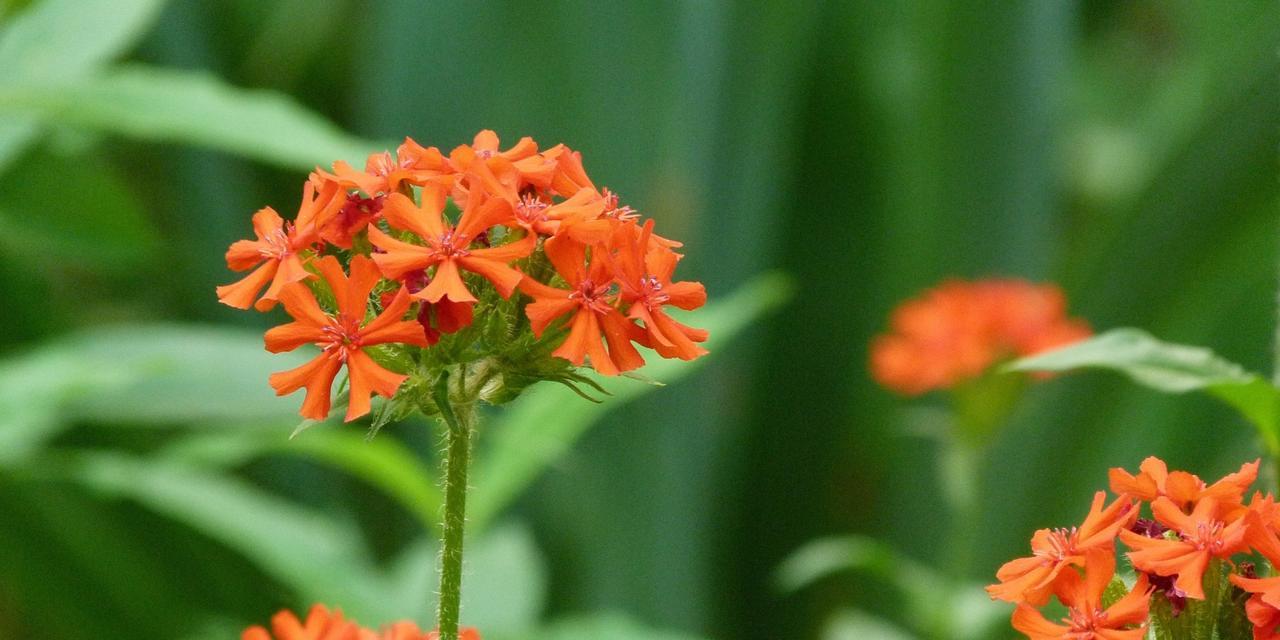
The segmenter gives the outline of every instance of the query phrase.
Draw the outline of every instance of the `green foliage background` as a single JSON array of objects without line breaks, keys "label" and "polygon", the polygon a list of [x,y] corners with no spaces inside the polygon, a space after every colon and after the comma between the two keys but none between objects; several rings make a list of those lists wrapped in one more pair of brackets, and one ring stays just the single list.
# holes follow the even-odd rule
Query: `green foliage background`
[{"label": "green foliage background", "polygon": [[[787,555],[815,537],[860,532],[889,542],[914,565],[946,566],[948,543],[933,440],[917,435],[933,401],[906,402],[873,385],[866,372],[867,344],[895,303],[949,276],[1011,275],[1059,282],[1094,327],[1140,326],[1170,341],[1206,345],[1252,370],[1270,371],[1275,313],[1280,14],[1272,2],[472,2],[0,1],[0,638],[230,637],[278,609],[325,599],[377,624],[386,616],[425,616],[430,593],[434,434],[422,423],[393,427],[368,446],[357,428],[320,428],[286,444],[296,400],[272,401],[264,375],[288,364],[258,351],[253,340],[273,320],[218,306],[212,288],[230,280],[221,256],[265,204],[291,213],[306,168],[408,136],[449,149],[483,128],[582,149],[591,172],[688,246],[683,275],[705,282],[714,301],[705,322],[725,335],[703,367],[648,372],[673,384],[657,392],[628,386],[603,409],[546,392],[489,421],[476,482],[482,513],[464,617],[488,622],[486,638],[816,638],[834,613],[852,606],[904,625],[913,609],[879,579],[851,572],[784,594],[774,575]],[[1228,471],[1261,451],[1243,420],[1204,396],[1162,397],[1106,373],[1080,373],[1032,388],[977,478],[986,512],[970,579],[980,581],[1023,548],[1032,529],[1077,521],[1110,465],[1132,467],[1151,453],[1208,477]],[[830,630],[872,635],[846,611]]]}]

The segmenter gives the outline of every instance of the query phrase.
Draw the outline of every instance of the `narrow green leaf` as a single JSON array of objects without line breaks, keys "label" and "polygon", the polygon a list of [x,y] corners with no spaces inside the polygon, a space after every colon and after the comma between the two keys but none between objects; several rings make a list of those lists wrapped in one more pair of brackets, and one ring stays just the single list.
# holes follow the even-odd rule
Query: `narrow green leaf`
[{"label": "narrow green leaf", "polygon": [[[656,386],[627,379],[596,379],[610,395],[602,404],[593,404],[574,397],[572,392],[555,385],[542,385],[506,407],[488,423],[481,425],[482,441],[488,439],[488,446],[479,454],[474,476],[476,480],[469,506],[469,521],[473,530],[481,531],[544,470],[567,452],[583,433],[612,407],[656,390]],[[711,304],[698,314],[698,319],[712,334],[707,346],[712,353],[726,345],[743,329],[783,303],[789,296],[790,284],[781,274],[769,274],[753,280],[725,299]],[[668,383],[693,373],[707,361],[706,357],[692,362],[656,359],[643,370],[645,376]]]},{"label": "narrow green leaf", "polygon": [[71,468],[71,477],[102,493],[135,501],[160,514],[186,524],[244,555],[283,583],[293,587],[306,602],[339,602],[354,615],[369,614],[375,618],[382,613],[375,605],[385,593],[378,586],[378,577],[354,527],[348,526],[323,513],[313,511],[262,492],[248,484],[229,477],[176,464],[143,460],[106,453],[78,455]]},{"label": "narrow green leaf", "polygon": [[234,466],[264,455],[299,456],[342,471],[375,487],[393,499],[418,520],[426,531],[433,532],[438,527],[443,503],[437,480],[431,470],[398,441],[390,437],[370,439],[349,426],[309,431],[300,437],[287,439],[283,430],[257,429],[250,433],[242,431],[217,433],[203,433],[186,437],[164,451],[167,458],[205,465]]},{"label": "narrow green leaf", "polygon": [[827,623],[822,632],[822,640],[861,640],[873,638],[879,640],[916,640],[916,636],[900,628],[888,620],[853,609],[844,609],[836,613]]},{"label": "narrow green leaf", "polygon": [[[165,2],[161,0],[45,0],[34,4],[0,26],[0,87],[26,81],[56,82],[81,76],[128,50],[147,29]],[[39,128],[35,117],[0,118],[0,170],[38,136]]]},{"label": "narrow green leaf", "polygon": [[1109,331],[1084,341],[1056,350],[1019,360],[1009,365],[1010,370],[1029,371],[1061,372],[1079,368],[1100,368],[1121,372],[1140,384],[1162,392],[1179,394],[1194,391],[1204,391],[1232,406],[1257,427],[1260,434],[1272,453],[1280,453],[1280,392],[1264,378],[1218,356],[1209,349],[1163,342],[1138,329],[1123,328]]},{"label": "narrow green leaf", "polygon": [[123,177],[99,157],[74,157],[43,153],[25,155],[22,164],[14,167],[0,184],[0,254],[41,275],[73,265],[94,272],[132,272],[152,256],[161,244],[158,234]]},{"label": "narrow green leaf", "polygon": [[232,153],[291,169],[309,169],[343,159],[361,166],[366,156],[384,145],[356,138],[282,94],[269,91],[238,89],[208,74],[130,66],[69,83],[31,82],[0,88],[0,112],[37,118],[45,122],[78,126],[143,139],[191,144]]}]

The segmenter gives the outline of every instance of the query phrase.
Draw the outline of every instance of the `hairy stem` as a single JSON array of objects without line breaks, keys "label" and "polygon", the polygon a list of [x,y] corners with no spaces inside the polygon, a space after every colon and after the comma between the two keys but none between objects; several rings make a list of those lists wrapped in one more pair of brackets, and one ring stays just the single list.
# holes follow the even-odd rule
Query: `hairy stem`
[{"label": "hairy stem", "polygon": [[458,640],[460,609],[467,480],[471,452],[470,445],[474,415],[474,405],[455,407],[449,397],[448,375],[446,371],[435,389],[435,399],[447,431],[447,448],[445,462],[445,497],[440,567],[438,626],[440,640]]}]

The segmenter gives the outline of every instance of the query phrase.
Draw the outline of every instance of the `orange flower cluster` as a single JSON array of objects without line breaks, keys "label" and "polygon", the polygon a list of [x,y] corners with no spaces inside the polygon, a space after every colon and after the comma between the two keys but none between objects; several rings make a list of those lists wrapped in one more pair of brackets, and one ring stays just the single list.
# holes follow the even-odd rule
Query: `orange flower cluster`
[{"label": "orange flower cluster", "polygon": [[[581,154],[560,144],[542,152],[528,136],[504,152],[494,132],[484,131],[447,155],[408,139],[395,151],[371,155],[361,172],[342,162],[310,174],[296,219],[287,223],[269,206],[253,215],[255,239],[233,242],[225,257],[232,271],[250,271],[242,280],[216,289],[220,301],[233,307],[266,311],[280,302],[295,321],[267,332],[267,348],[273,352],[290,351],[306,343],[321,347],[322,353],[302,367],[272,375],[271,384],[280,396],[306,388],[301,415],[317,420],[328,416],[333,380],[345,364],[350,382],[347,421],[368,413],[372,394],[392,398],[408,377],[408,368],[392,366],[393,354],[408,354],[409,363],[472,362],[501,352],[497,365],[518,360],[491,338],[504,333],[508,344],[520,343],[521,331],[532,333],[526,348],[613,376],[644,364],[636,345],[654,350],[662,357],[690,360],[705,354],[706,331],[683,325],[667,312],[672,307],[689,310],[703,306],[707,296],[701,283],[673,281],[681,244],[659,236],[610,190],[597,187],[584,171]],[[476,325],[475,317],[506,313],[513,321],[486,334],[478,328],[445,355],[427,356],[420,352]],[[512,373],[522,379],[573,379],[543,362]]]},{"label": "orange flower cluster", "polygon": [[[1280,510],[1272,496],[1255,493],[1246,504],[1244,495],[1257,476],[1259,462],[1248,463],[1211,485],[1186,471],[1169,471],[1163,461],[1153,457],[1145,459],[1136,475],[1118,468],[1110,470],[1111,491],[1119,496],[1107,506],[1105,492],[1097,492],[1088,515],[1078,527],[1038,530],[1031,539],[1032,555],[1005,563],[997,572],[998,583],[986,587],[992,598],[1017,604],[1012,626],[1034,640],[1142,639],[1153,594],[1168,599],[1172,615],[1179,615],[1190,600],[1205,600],[1204,578],[1215,560],[1233,566],[1234,555],[1255,552],[1280,567]],[[1280,577],[1258,578],[1251,564],[1241,563],[1229,577],[1230,582],[1251,595],[1243,612],[1254,626],[1254,640],[1280,640]],[[1115,578],[1117,538],[1130,550],[1125,554],[1139,575],[1124,597],[1104,608],[1102,594]],[[1060,623],[1048,621],[1039,610],[1054,594],[1069,613]],[[1149,505],[1151,518],[1141,517],[1142,504]]]},{"label": "orange flower cluster", "polygon": [[973,282],[950,280],[900,305],[892,312],[890,332],[876,337],[871,346],[871,372],[881,385],[908,395],[918,395],[932,390],[948,388],[960,382],[977,377],[1004,359],[1030,355],[1081,340],[1092,334],[1086,322],[1066,316],[1066,300],[1059,288],[1050,284],[1034,284],[1020,280],[991,279]]},{"label": "orange flower cluster", "polygon": [[[270,631],[262,626],[253,626],[242,632],[242,640],[438,640],[437,631],[423,632],[414,623],[406,621],[397,622],[378,631],[369,630],[345,618],[339,610],[331,611],[323,605],[316,604],[312,607],[305,620],[301,621],[289,610],[280,611],[272,618]],[[460,640],[481,640],[479,632],[471,627],[460,630]]]}]

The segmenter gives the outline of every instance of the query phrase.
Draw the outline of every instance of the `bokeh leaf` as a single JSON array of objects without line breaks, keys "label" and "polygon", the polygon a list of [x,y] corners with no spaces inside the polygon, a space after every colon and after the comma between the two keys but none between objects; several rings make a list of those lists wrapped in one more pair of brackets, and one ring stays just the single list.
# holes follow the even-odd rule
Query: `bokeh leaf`
[{"label": "bokeh leaf", "polygon": [[118,173],[99,157],[82,158],[34,152],[13,168],[0,184],[0,252],[23,267],[42,273],[72,265],[93,272],[126,272],[137,267],[153,256],[160,243],[158,234],[145,214],[141,204]]},{"label": "bokeh leaf", "polygon": [[343,159],[361,166],[368,153],[387,146],[353,137],[329,121],[298,104],[291,97],[273,91],[238,89],[208,74],[133,66],[127,66],[69,83],[31,82],[0,88],[0,112],[34,117],[49,123],[78,126],[148,140],[191,144],[229,152],[291,169],[309,169]]},{"label": "bokeh leaf", "polygon": [[891,622],[855,609],[844,609],[834,614],[824,627],[821,640],[861,640],[871,638],[879,640],[916,640],[917,636],[903,630]]},{"label": "bokeh leaf", "polygon": [[[45,0],[36,3],[0,27],[0,88],[27,81],[56,82],[84,75],[128,49],[149,27],[165,0]],[[36,119],[31,117],[7,117],[0,120],[0,170],[37,136],[39,129]]]},{"label": "bokeh leaf", "polygon": [[341,602],[353,614],[382,613],[368,610],[383,594],[356,529],[333,518],[263,492],[242,481],[221,474],[204,471],[179,464],[106,453],[77,455],[69,470],[70,477],[105,495],[131,499],[162,515],[188,525],[244,555],[269,574],[295,589],[304,600]]},{"label": "bokeh leaf", "polygon": [[390,437],[368,439],[348,426],[310,430],[296,438],[288,439],[285,425],[278,429],[255,429],[251,432],[201,433],[184,438],[167,449],[165,455],[188,462],[228,467],[245,463],[254,458],[266,455],[299,456],[340,470],[364,481],[395,500],[421,523],[425,531],[435,531],[439,524],[443,500],[434,474],[401,443]]},{"label": "bokeh leaf", "polygon": [[487,639],[491,636],[498,640],[699,640],[697,636],[674,631],[657,630],[646,626],[621,613],[601,613],[597,614],[572,617],[557,621],[538,631],[517,634],[484,632]]},{"label": "bokeh leaf", "polygon": [[[481,429],[488,444],[479,457],[474,475],[476,479],[469,506],[470,526],[481,531],[544,470],[567,452],[583,433],[612,407],[661,388],[634,380],[596,378],[611,395],[604,403],[596,404],[583,401],[568,390],[552,385],[542,385],[506,407]],[[698,321],[712,334],[706,347],[713,352],[732,341],[735,335],[789,298],[790,282],[781,274],[768,274],[755,279],[724,299],[710,304],[698,314]],[[673,382],[696,371],[706,362],[705,358],[690,362],[657,359],[642,369],[645,376],[664,382]]]},{"label": "bokeh leaf", "polygon": [[[897,589],[904,599],[906,620],[911,621],[911,631],[922,636],[933,636],[938,629],[947,629],[947,637],[962,638],[982,638],[1007,612],[1007,607],[992,602],[982,589],[974,585],[960,583],[935,569],[902,555],[886,543],[864,536],[852,535],[813,540],[796,551],[779,566],[775,574],[775,583],[783,592],[794,592],[812,585],[820,580],[845,572],[864,572]],[[852,621],[862,628],[872,621],[864,617]]]},{"label": "bokeh leaf", "polygon": [[1230,405],[1256,426],[1264,441],[1272,453],[1280,453],[1280,435],[1277,430],[1280,419],[1280,392],[1266,379],[1218,356],[1210,349],[1164,342],[1139,329],[1121,327],[1066,347],[1016,361],[1009,365],[1009,369],[1025,371],[1062,372],[1080,368],[1101,368],[1123,373],[1140,384],[1159,391],[1178,394],[1193,391],[1204,391]]}]

